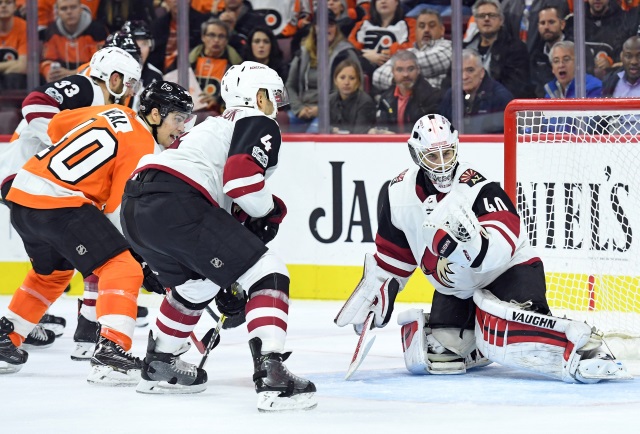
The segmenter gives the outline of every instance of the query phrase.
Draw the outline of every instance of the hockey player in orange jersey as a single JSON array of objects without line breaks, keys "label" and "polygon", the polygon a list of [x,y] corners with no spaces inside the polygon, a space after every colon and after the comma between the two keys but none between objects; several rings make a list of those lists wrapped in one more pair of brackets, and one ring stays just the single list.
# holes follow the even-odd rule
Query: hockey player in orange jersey
[{"label": "hockey player in orange jersey", "polygon": [[119,218],[120,204],[125,184],[141,157],[168,147],[183,131],[194,104],[188,92],[176,84],[162,81],[153,83],[144,90],[138,115],[131,109],[117,105],[90,107],[61,112],[52,119],[47,132],[54,144],[30,159],[17,174],[7,196],[12,203],[11,222],[22,239],[33,266],[11,300],[6,315],[0,319],[0,373],[17,372],[27,360],[28,354],[19,347],[45,311],[62,293],[76,269],[86,276],[94,272],[99,278],[97,306],[97,317],[102,326],[99,340],[91,360],[88,382],[112,385],[136,385],[140,378],[141,361],[128,353],[135,324],[138,291],[144,280],[146,289],[162,289],[150,270],[145,272],[129,250],[129,245],[121,233]]}]

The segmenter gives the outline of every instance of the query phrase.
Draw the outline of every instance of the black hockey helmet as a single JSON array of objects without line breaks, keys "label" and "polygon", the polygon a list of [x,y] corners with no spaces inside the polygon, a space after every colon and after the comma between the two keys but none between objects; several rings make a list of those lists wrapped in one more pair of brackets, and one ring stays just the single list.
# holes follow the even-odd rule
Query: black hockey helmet
[{"label": "black hockey helmet", "polygon": [[153,49],[153,36],[150,30],[149,24],[143,20],[133,20],[131,21],[126,21],[120,30],[127,33],[131,34],[135,40],[141,39],[150,40],[151,42],[151,49]]},{"label": "black hockey helmet", "polygon": [[111,47],[115,47],[120,48],[127,52],[139,62],[141,62],[141,52],[131,33],[121,31],[117,31],[112,34],[108,35],[105,41],[104,48]]},{"label": "black hockey helmet", "polygon": [[190,116],[194,106],[192,98],[187,90],[181,86],[173,82],[165,81],[155,81],[147,86],[141,94],[139,111],[147,116],[153,108],[157,108],[163,120],[171,111],[179,112]]}]

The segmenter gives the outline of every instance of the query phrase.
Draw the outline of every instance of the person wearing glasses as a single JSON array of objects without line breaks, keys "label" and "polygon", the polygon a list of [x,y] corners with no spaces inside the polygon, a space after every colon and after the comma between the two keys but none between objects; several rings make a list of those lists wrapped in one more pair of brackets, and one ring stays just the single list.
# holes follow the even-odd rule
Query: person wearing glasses
[{"label": "person wearing glasses", "polygon": [[463,48],[469,48],[478,51],[482,58],[483,65],[489,76],[503,85],[517,98],[533,97],[533,86],[530,81],[530,69],[528,51],[525,43],[518,39],[511,36],[504,26],[504,18],[499,0],[477,0],[472,9],[474,18],[478,28],[478,33],[465,43]]},{"label": "person wearing glasses", "polygon": [[[562,41],[556,43],[551,49],[549,56],[555,80],[548,82],[545,86],[545,98],[575,98],[575,62],[574,43],[570,41]],[[601,97],[602,87],[602,82],[597,78],[587,73],[585,82],[587,98],[596,98]]]},{"label": "person wearing glasses", "polygon": [[228,40],[230,33],[229,29],[223,21],[215,18],[211,18],[202,25],[202,43],[194,48],[189,55],[189,62],[203,92],[200,96],[200,102],[206,104],[208,109],[222,112],[222,101],[220,95],[220,81],[227,70],[230,66],[242,63],[242,58],[234,48],[228,45]]}]

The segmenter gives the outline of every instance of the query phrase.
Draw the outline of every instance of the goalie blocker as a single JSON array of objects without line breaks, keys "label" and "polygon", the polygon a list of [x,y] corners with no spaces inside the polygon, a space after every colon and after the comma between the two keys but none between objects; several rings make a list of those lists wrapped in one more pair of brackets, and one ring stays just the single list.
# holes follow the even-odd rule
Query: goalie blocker
[{"label": "goalie blocker", "polygon": [[475,334],[477,347],[489,360],[506,366],[538,373],[570,383],[596,383],[602,380],[623,380],[632,379],[625,366],[605,350],[601,334],[596,329],[577,321],[545,315],[526,310],[520,305],[499,300],[488,290],[477,290],[474,294],[473,299],[476,305],[476,317]]}]

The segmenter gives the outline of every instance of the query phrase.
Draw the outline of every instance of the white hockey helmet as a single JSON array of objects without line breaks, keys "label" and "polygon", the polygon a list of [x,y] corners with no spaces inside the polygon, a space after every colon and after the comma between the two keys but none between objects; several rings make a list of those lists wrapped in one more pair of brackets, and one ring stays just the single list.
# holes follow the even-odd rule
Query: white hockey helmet
[{"label": "white hockey helmet", "polygon": [[437,114],[428,114],[419,119],[414,126],[408,141],[409,149],[413,161],[425,171],[429,179],[440,192],[446,193],[451,190],[454,172],[457,161],[457,153],[459,140],[457,131],[445,117]]},{"label": "white hockey helmet", "polygon": [[[132,88],[135,94],[138,91],[142,69],[140,63],[132,56],[123,49],[116,47],[109,47],[98,50],[92,57],[90,63],[90,76],[104,81],[110,94],[113,95],[117,102],[124,96],[128,88]],[[109,79],[114,72],[120,73],[123,77],[123,81],[124,85],[121,93],[117,94],[109,87]]]},{"label": "white hockey helmet", "polygon": [[256,96],[259,89],[266,89],[269,99],[274,105],[274,111],[269,117],[275,118],[277,114],[277,109],[289,104],[288,94],[281,78],[276,71],[263,64],[251,61],[246,61],[239,65],[234,65],[229,68],[224,75],[221,81],[221,95],[225,102],[227,108],[234,107],[249,107],[258,108]]}]

